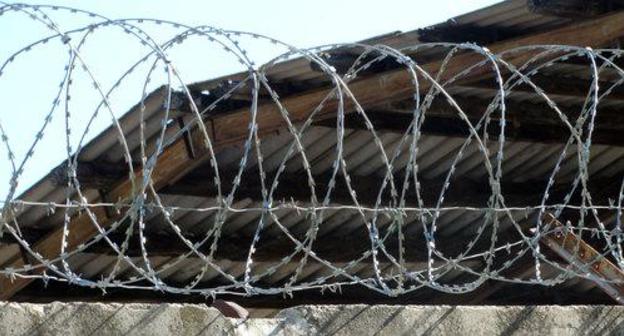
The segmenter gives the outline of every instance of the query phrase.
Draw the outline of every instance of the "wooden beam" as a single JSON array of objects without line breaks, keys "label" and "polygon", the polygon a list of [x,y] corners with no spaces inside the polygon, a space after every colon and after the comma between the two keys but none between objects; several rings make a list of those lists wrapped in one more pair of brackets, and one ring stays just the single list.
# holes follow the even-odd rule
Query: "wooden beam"
[{"label": "wooden beam", "polygon": [[[554,110],[541,98],[537,98],[533,101],[518,101],[509,96],[505,102],[506,123],[505,134],[506,140],[546,143],[566,143],[570,137],[571,132]],[[460,118],[458,111],[450,106],[444,97],[439,97],[434,100],[431,105],[425,112],[425,121],[421,128],[422,134],[430,134],[465,138],[470,134],[469,128],[466,122]],[[408,127],[413,121],[413,113],[415,106],[413,100],[404,100],[380,105],[366,111],[367,116],[377,132],[405,133]],[[592,143],[617,146],[624,146],[624,141],[620,135],[624,130],[624,116],[619,108],[600,104],[594,122],[595,131],[592,135]],[[468,97],[461,94],[454,94],[451,89],[451,95],[474,126],[482,119],[496,92],[495,90],[489,90],[492,96],[484,98]],[[560,110],[574,127],[582,109],[582,102],[575,104],[568,104],[558,106]],[[490,137],[496,139],[500,133],[499,122],[501,116],[500,111],[496,110],[490,116],[492,120],[488,126],[487,132]],[[356,129],[367,129],[362,117],[356,114],[350,114],[345,117],[345,127]],[[326,120],[316,124],[329,127],[335,127],[335,122]],[[481,127],[479,134],[484,133]]]},{"label": "wooden beam", "polygon": [[[562,77],[551,75],[536,74],[529,77],[535,85],[543,90],[545,94],[552,98],[556,102],[558,97],[575,97],[583,102],[590,93],[592,82],[588,80],[572,77],[576,74],[572,73],[570,77]],[[492,91],[492,95],[498,94],[499,89],[491,78],[470,83],[466,86],[478,89]],[[621,85],[614,88],[612,92],[603,98],[603,102],[610,102],[615,101],[620,102],[624,101],[624,86]],[[543,102],[543,98],[539,97],[533,88],[527,84],[522,84],[514,87],[511,92],[514,93],[522,93],[535,95],[535,99]],[[607,80],[601,80],[599,84],[601,95],[605,89],[612,87],[615,82]],[[589,64],[585,69],[588,74],[590,72]],[[562,74],[567,76],[567,73]]]},{"label": "wooden beam", "polygon": [[[106,229],[116,221],[122,218],[121,213],[110,218],[105,208],[91,208],[93,218],[97,219],[97,223],[93,222],[90,216],[84,211],[71,220],[69,227],[69,234],[66,238],[67,250],[71,250],[95,236],[98,232],[96,225],[99,225],[102,229]],[[191,161],[184,146],[184,141],[180,139],[164,151],[158,161],[166,163],[157,165],[152,175],[152,180],[156,189],[160,189],[173,176],[184,170],[184,164],[189,164]],[[60,255],[62,238],[64,232],[62,227],[51,232],[31,246],[34,251],[40,254],[43,258],[52,259]],[[32,278],[17,278],[12,280],[7,277],[0,277],[0,300],[8,299],[31,282]],[[130,180],[120,180],[108,193],[107,198],[112,200],[127,199],[137,193]],[[18,254],[13,257],[9,263],[2,267],[6,269],[8,267],[15,269],[23,267],[25,262]],[[134,174],[137,181],[141,180],[142,170]]]},{"label": "wooden beam", "polygon": [[602,14],[614,9],[615,4],[611,1],[599,0],[529,0],[527,3],[529,10],[535,13],[542,15],[577,19],[591,17]]},{"label": "wooden beam", "polygon": [[[624,34],[624,12],[622,12],[570,25],[550,31],[501,42],[488,46],[489,50],[495,53],[526,45],[553,44],[562,44],[584,46],[601,46]],[[412,77],[405,70],[396,70],[378,74],[349,83],[349,88],[362,106],[366,107],[379,105],[380,103],[409,98],[414,94],[414,87],[412,83]],[[250,116],[247,110],[242,110],[212,118],[212,124],[216,141],[231,141],[245,137],[248,133],[247,128],[240,125],[249,125]],[[331,91],[327,89],[320,89],[315,91],[281,99],[288,112],[292,122],[305,120],[308,116]],[[446,65],[444,74],[440,77],[440,81],[447,80],[471,66],[482,61],[483,57],[479,55],[469,54],[463,54],[455,57]],[[259,130],[269,131],[274,130],[284,124],[278,108],[273,105],[263,105],[257,119]],[[529,60],[534,54],[530,53],[523,53],[506,60],[517,65]],[[422,68],[434,76],[442,64],[441,61],[422,65]],[[328,113],[334,112],[337,106],[337,101],[331,99],[321,111],[318,119],[322,119],[323,112]],[[490,66],[485,66],[474,70],[471,76],[490,73]],[[346,110],[353,110],[353,103],[347,99],[346,104]],[[425,81],[420,84],[423,91],[432,84]]]},{"label": "wooden beam", "polygon": [[[370,237],[364,230],[359,230],[348,235],[338,236],[326,236],[312,247],[316,255],[330,262],[345,263],[352,261],[360,257],[371,248]],[[169,234],[145,234],[146,240],[145,247],[149,257],[177,257],[191,250],[178,238]],[[259,262],[278,262],[295,251],[296,245],[287,238],[263,238],[256,244],[253,260]],[[220,241],[214,260],[227,260],[235,262],[243,262],[247,260],[253,237],[224,237]],[[428,260],[423,237],[409,237],[403,242],[405,250],[404,258],[405,262],[424,262]],[[117,255],[107,242],[102,241],[89,248],[88,252],[106,255]],[[142,252],[137,233],[130,241],[126,255],[132,257],[142,257]],[[398,259],[396,241],[389,239],[385,244],[386,248],[394,257]],[[109,237],[114,242],[121,243],[125,238],[125,234],[114,234]],[[210,247],[210,240],[196,249],[203,253],[209,253]],[[294,256],[293,261],[299,261],[305,253],[301,252]],[[388,260],[381,253],[378,257],[380,261]],[[454,248],[452,252],[457,254],[461,252],[458,248]],[[315,263],[315,259],[307,258],[311,263]],[[188,238],[194,241],[202,238]],[[369,258],[363,263],[370,262]]]},{"label": "wooden beam", "polygon": [[[76,178],[80,183],[81,188],[104,190],[108,190],[120,180],[128,176],[128,170],[127,165],[112,164],[105,162],[78,162],[76,169]],[[52,182],[57,186],[63,187],[73,182],[68,177],[68,167],[66,162],[57,167],[51,172]]]},{"label": "wooden beam", "polygon": [[432,27],[428,27],[418,30],[420,41],[424,42],[455,43],[463,43],[468,41],[482,45],[494,43],[494,42],[508,39],[513,36],[518,36],[522,34],[517,28],[497,27],[495,30],[490,27],[480,26],[476,24],[459,24],[446,22]]},{"label": "wooden beam", "polygon": [[[494,44],[488,47],[493,52],[499,52],[523,45],[548,44],[561,44],[601,46],[624,34],[624,13],[617,13],[546,32]],[[375,75],[350,83],[349,87],[361,105],[365,107],[377,105],[384,101],[409,98],[413,93],[412,77],[406,72],[398,70]],[[202,162],[207,158],[207,150],[201,146],[204,142],[199,132],[194,132],[197,158],[188,157],[184,139],[180,139],[164,150],[158,158],[158,163],[151,177],[154,186],[157,190],[178,178]],[[215,130],[211,135],[214,146],[219,147],[228,144],[239,142],[247,136],[251,116],[248,109],[244,108],[225,115],[217,116],[206,122],[209,130]],[[323,99],[330,93],[332,89],[321,89],[307,93],[285,98],[281,100],[288,111],[291,122],[305,120]],[[91,218],[83,213],[72,219],[70,226],[72,230],[67,242],[67,248],[71,250],[94,236],[97,232]],[[256,120],[260,132],[268,132],[283,127],[285,123],[278,108],[271,104],[262,104]],[[45,258],[52,258],[59,255],[63,229],[59,228],[33,245],[33,249]],[[482,56],[471,54],[457,56],[447,65],[445,73],[440,79],[445,80],[469,66],[482,60]],[[19,278],[13,281],[3,277],[0,281],[0,299],[8,299],[34,279]],[[105,197],[109,199],[128,199],[138,192],[128,179],[118,182]],[[95,217],[102,228],[108,228],[118,217],[108,218],[105,210],[95,210]],[[441,61],[423,65],[424,69],[433,74],[441,67]],[[326,115],[335,111],[338,102],[331,100],[321,112]],[[6,267],[19,268],[23,263],[17,254]],[[509,61],[522,62],[527,60],[532,56],[528,54],[518,56]],[[489,67],[484,67],[474,74],[490,72]],[[353,109],[353,103],[348,101],[346,106],[348,110]],[[140,171],[136,176],[138,181],[142,180]],[[423,82],[422,90],[429,84]],[[94,202],[99,200],[88,200]]]},{"label": "wooden beam", "polygon": [[[532,104],[525,103],[521,110],[508,110],[505,132],[506,141],[518,141],[538,143],[564,143],[568,141],[571,135],[570,129],[556,116],[554,111],[544,109],[541,105],[534,109]],[[422,134],[464,138],[470,135],[470,126],[447,108],[443,110],[435,109],[428,111],[420,130]],[[598,113],[595,124],[595,129],[592,135],[592,144],[598,144],[616,146],[624,146],[624,139],[620,136],[624,130],[624,123],[620,123],[617,119],[622,119],[622,113],[611,119],[612,114],[605,110]],[[405,134],[414,117],[408,113],[382,109],[367,110],[367,117],[372,124],[376,132]],[[361,116],[354,114],[350,114],[345,117],[345,128],[360,130],[368,129]],[[495,114],[486,131],[490,139],[496,140],[500,134],[499,124]],[[477,125],[479,118],[484,111],[475,110],[469,107],[466,112],[473,127]],[[326,120],[315,124],[319,126],[335,126],[335,120]],[[469,106],[486,106],[488,105],[469,105],[472,104],[479,104],[479,100],[467,100]],[[478,133],[483,135],[483,126]],[[587,140],[583,136],[581,140]]]}]

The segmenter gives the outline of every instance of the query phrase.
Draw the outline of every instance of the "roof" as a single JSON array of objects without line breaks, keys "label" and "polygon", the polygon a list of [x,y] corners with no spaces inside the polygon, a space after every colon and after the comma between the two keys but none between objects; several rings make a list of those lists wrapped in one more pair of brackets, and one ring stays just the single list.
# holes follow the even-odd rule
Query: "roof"
[{"label": "roof", "polygon": [[[424,123],[417,161],[428,203],[436,201],[451,166],[456,175],[446,194],[446,208],[437,218],[438,246],[450,255],[461,253],[475,236],[489,233],[486,223],[490,181],[483,154],[475,141],[463,148],[469,131],[437,101],[432,104],[437,112]],[[549,201],[553,204],[562,203],[579,170],[576,150],[564,151],[565,129],[535,91],[520,85],[507,97],[510,125],[501,168],[504,173],[503,195],[514,208],[510,216],[531,223],[540,211],[524,208],[538,204],[557,161],[563,157],[556,180],[557,188]],[[177,237],[168,220],[175,222],[192,242],[212,230],[219,200],[210,181],[214,178],[209,161],[204,160],[158,187],[164,209],[170,209],[169,218],[159,211],[146,214],[145,234],[148,238],[151,267],[163,269],[159,274],[163,281],[183,287],[195,281],[207,288],[227,285],[229,279],[213,269],[206,272],[206,261],[196,257],[178,259],[188,248]],[[555,16],[549,8],[531,9],[524,0],[509,0],[426,28],[408,32],[396,32],[362,41],[362,44],[390,46],[425,64],[445,57],[450,47],[410,50],[412,46],[430,42],[473,42],[483,45],[510,45],[561,28],[567,45],[583,36],[566,34],[564,29],[619,13],[606,10],[583,17]],[[374,191],[388,170],[378,145],[397,155],[392,168],[403,173],[409,164],[410,150],[402,142],[413,111],[409,99],[389,97],[385,102],[366,107],[377,133],[370,132],[358,117],[346,116],[342,142],[347,171],[351,175],[362,206],[373,206],[377,198]],[[223,227],[215,262],[235,279],[243,279],[248,266],[248,253],[266,204],[257,186],[258,155],[250,155],[232,208],[249,211],[231,211]],[[370,248],[365,223],[346,190],[338,178],[332,204],[339,205],[326,213],[313,249],[341,267],[348,267],[350,261]],[[116,182],[128,175],[122,145],[113,126],[90,141],[78,155],[80,182],[86,199],[115,203],[115,199],[102,199]],[[593,283],[576,277],[559,285],[556,295],[532,289],[526,297],[527,287],[500,283],[457,299],[423,287],[419,295],[404,296],[409,302],[519,302],[514,300],[540,302],[562,297],[565,302],[608,302]],[[618,199],[618,190],[604,188],[621,178],[624,167],[624,147],[617,135],[624,126],[621,119],[600,119],[587,167],[592,188],[609,190],[607,194],[596,197],[596,202]],[[591,80],[586,60],[572,57],[542,69],[534,79],[556,103],[573,116],[588,96]],[[305,237],[310,224],[300,209],[286,207],[273,213],[280,222],[266,221],[254,258],[254,273],[265,273],[296,249],[283,230],[288,229],[295,237]],[[287,104],[331,85],[331,79],[303,56],[272,64],[264,73]],[[147,149],[152,151],[162,125],[163,107],[168,91],[164,86],[149,95],[118,120],[135,162],[140,158],[140,125],[142,112]],[[335,121],[313,123],[301,139],[319,191],[327,190],[338,142]],[[114,269],[121,279],[135,279],[141,275],[101,241],[67,259],[73,272],[86,279],[101,279]],[[300,283],[309,282],[313,288],[315,280],[346,281],[333,268],[313,260],[301,268],[301,252],[257,282],[261,288],[281,287],[296,273]],[[20,228],[33,243],[62,226],[65,211],[50,212],[46,207],[25,204],[17,217]],[[264,129],[259,140],[263,171],[274,177],[294,139],[283,126]],[[310,196],[298,184],[307,182],[301,157],[295,155],[286,162],[274,202],[286,204],[309,204]],[[62,164],[18,198],[26,202],[65,203],[67,178],[63,178],[66,166]],[[249,87],[235,90],[233,99],[211,111],[206,120],[211,136],[227,138],[235,111],[248,110]],[[449,86],[447,91],[463,106],[483,106],[476,113],[483,113],[498,91],[492,78]],[[231,140],[214,148],[225,192],[232,189],[243,158],[243,141]],[[188,85],[200,108],[209,106],[223,90],[231,90],[249,74],[240,73]],[[193,117],[182,93],[166,130],[168,139],[187,138],[187,145],[201,135],[197,129],[181,134],[178,122],[189,124]],[[341,72],[341,60],[353,63],[365,47],[354,45],[322,50],[326,61]],[[424,243],[419,211],[403,213],[407,245],[412,247]],[[606,118],[616,118],[616,112],[624,106],[624,93],[617,86],[600,104]],[[528,279],[534,275],[530,255],[506,270],[507,276]],[[412,269],[427,270],[426,249],[407,251],[406,262]],[[439,279],[448,285],[474,281],[474,275],[455,268]],[[0,262],[9,262],[21,250],[9,236],[0,246]],[[369,257],[349,270],[351,275],[363,280],[375,275]],[[396,64],[382,63],[362,74],[365,80],[396,69]],[[510,219],[500,222],[500,239],[519,240]],[[138,244],[131,243],[127,254],[135,265],[145,264]],[[481,270],[486,266],[483,257],[462,261],[465,267]],[[617,83],[621,76],[605,71],[601,78],[605,87]],[[389,213],[377,222],[382,234],[396,218]],[[604,226],[613,228],[618,217],[604,213]],[[354,288],[342,300],[355,300],[365,294]],[[492,154],[497,152],[496,129],[492,126],[493,141],[487,142]],[[380,263],[381,272],[393,272],[393,263],[386,259]],[[120,243],[124,239],[121,223],[118,232],[109,235]],[[29,297],[37,287],[33,284],[19,295]],[[616,38],[593,47],[610,47],[618,43]],[[488,246],[485,238],[475,240],[477,247]],[[185,146],[188,156],[202,156]],[[557,270],[545,267],[545,274],[555,275]],[[253,304],[266,305],[267,301],[249,299]],[[388,238],[389,250],[399,242]],[[390,204],[389,195],[381,195],[384,204]],[[569,288],[574,294],[562,295],[562,288]],[[300,302],[313,299],[302,293]],[[500,291],[518,296],[507,299]],[[131,294],[138,298],[149,294]]]}]

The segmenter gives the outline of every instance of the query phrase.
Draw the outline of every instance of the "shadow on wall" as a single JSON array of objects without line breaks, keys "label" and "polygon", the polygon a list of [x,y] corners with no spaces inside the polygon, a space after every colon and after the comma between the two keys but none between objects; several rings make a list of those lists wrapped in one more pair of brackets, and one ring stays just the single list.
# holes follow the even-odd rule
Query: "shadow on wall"
[{"label": "shadow on wall", "polygon": [[226,318],[216,309],[201,305],[181,304],[126,304],[70,303],[33,304],[3,303],[0,312],[0,334],[5,335],[358,335],[446,335],[467,334],[472,336],[481,335],[524,335],[529,334],[552,335],[604,335],[624,333],[624,307],[616,306],[536,306],[532,307],[440,306],[385,306],[381,305],[303,306],[283,310],[274,318],[258,318],[242,319]]}]

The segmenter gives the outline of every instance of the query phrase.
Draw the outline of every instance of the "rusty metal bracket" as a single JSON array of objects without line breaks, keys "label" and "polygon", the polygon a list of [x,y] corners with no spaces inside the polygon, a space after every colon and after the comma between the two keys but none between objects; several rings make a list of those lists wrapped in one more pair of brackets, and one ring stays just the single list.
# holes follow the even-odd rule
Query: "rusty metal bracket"
[{"label": "rusty metal bracket", "polygon": [[[589,274],[598,287],[620,304],[624,304],[624,272],[617,266],[598,252],[581,238],[572,232],[566,229],[562,223],[550,213],[546,213],[543,217],[543,223],[556,229],[542,236],[540,241],[576,268],[585,273]],[[606,279],[611,281],[604,281]]]}]

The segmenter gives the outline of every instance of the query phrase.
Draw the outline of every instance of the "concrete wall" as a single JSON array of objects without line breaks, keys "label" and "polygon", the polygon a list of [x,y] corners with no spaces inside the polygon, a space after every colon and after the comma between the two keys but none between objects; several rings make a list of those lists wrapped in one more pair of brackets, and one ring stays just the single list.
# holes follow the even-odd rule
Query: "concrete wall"
[{"label": "concrete wall", "polygon": [[416,334],[439,335],[524,335],[528,334],[551,335],[583,335],[624,334],[624,307],[598,306],[491,307],[403,306],[372,306],[360,305],[338,306],[306,306],[282,310],[275,318],[266,319],[254,318],[242,321],[223,317],[217,310],[202,305],[158,304],[124,304],[74,303],[30,304],[0,303],[0,335],[172,335],[358,335],[411,335]]}]

